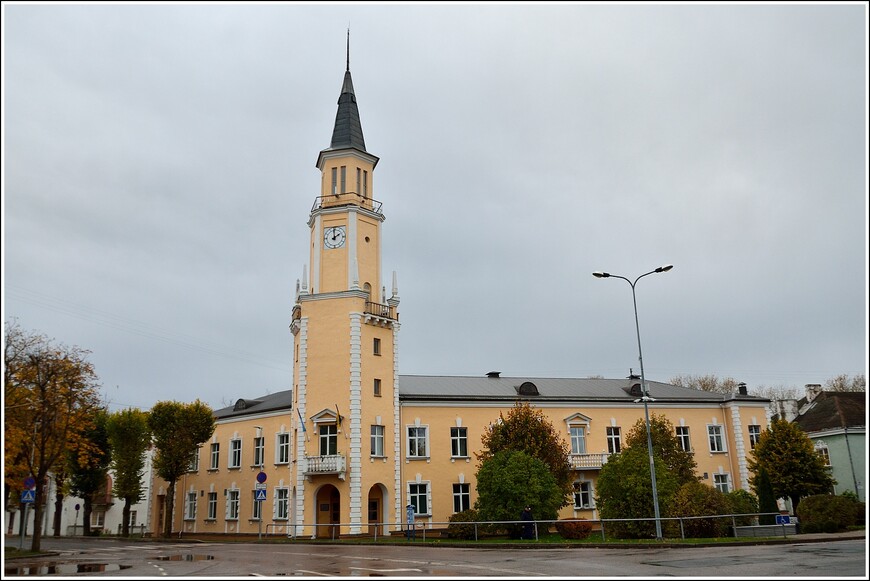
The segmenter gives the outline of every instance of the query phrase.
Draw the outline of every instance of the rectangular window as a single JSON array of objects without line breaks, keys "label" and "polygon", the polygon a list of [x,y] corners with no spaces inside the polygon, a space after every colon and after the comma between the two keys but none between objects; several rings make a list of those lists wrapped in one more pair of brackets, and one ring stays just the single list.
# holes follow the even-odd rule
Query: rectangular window
[{"label": "rectangular window", "polygon": [[570,426],[571,454],[586,454],[586,430],[585,426]]},{"label": "rectangular window", "polygon": [[346,192],[346,166],[341,166],[341,192],[342,194]]},{"label": "rectangular window", "polygon": [[261,520],[261,511],[262,501],[258,501],[256,498],[257,489],[252,492],[252,499],[253,503],[252,510],[252,520]]},{"label": "rectangular window", "polygon": [[188,472],[198,472],[199,461],[200,447],[197,447],[196,451],[195,451],[188,468]]},{"label": "rectangular window", "polygon": [[105,511],[100,511],[94,510],[91,514],[91,527],[103,527],[105,522]]},{"label": "rectangular window", "polygon": [[409,483],[410,501],[414,508],[415,515],[429,515],[428,483]]},{"label": "rectangular window", "polygon": [[216,520],[217,516],[217,492],[208,492],[208,520]]},{"label": "rectangular window", "polygon": [[730,491],[729,480],[729,476],[726,472],[726,474],[713,474],[714,485],[716,489],[724,493],[728,493]]},{"label": "rectangular window", "polygon": [[194,491],[189,491],[186,496],[185,520],[196,520],[196,503],[197,493]]},{"label": "rectangular window", "polygon": [[137,511],[131,509],[130,513],[129,522],[129,526],[132,527],[136,526],[137,520]]},{"label": "rectangular window", "polygon": [[761,433],[761,425],[749,425],[748,428],[749,437],[750,449],[754,449],[759,441]]},{"label": "rectangular window", "polygon": [[680,446],[683,451],[688,452],[692,452],[690,440],[689,427],[685,426],[677,426],[675,430],[676,432],[676,437]]},{"label": "rectangular window", "polygon": [[381,397],[381,379],[380,379],[375,378],[374,381],[373,386],[373,390],[374,396],[379,397]]},{"label": "rectangular window", "polygon": [[707,425],[708,431],[709,448],[710,452],[725,452],[722,429],[722,425]]},{"label": "rectangular window", "polygon": [[619,427],[607,427],[606,432],[608,451],[609,454],[615,454],[621,452],[621,435]]},{"label": "rectangular window", "polygon": [[816,446],[816,451],[823,459],[825,466],[831,467],[831,464],[829,450],[827,446]]},{"label": "rectangular window", "polygon": [[238,489],[234,489],[227,492],[226,520],[238,520],[239,516],[239,502],[240,492]]},{"label": "rectangular window", "polygon": [[337,426],[334,424],[329,424],[319,426],[319,454],[322,456],[337,455]]},{"label": "rectangular window", "polygon": [[361,170],[360,168],[356,168],[356,193],[360,194],[361,190]]},{"label": "rectangular window", "polygon": [[380,338],[374,338],[373,341],[373,354],[376,355],[381,355],[381,343]]},{"label": "rectangular window", "polygon": [[275,505],[275,520],[288,520],[289,516],[289,488],[276,488]]},{"label": "rectangular window", "polygon": [[362,192],[364,198],[367,198],[367,172],[365,169],[363,172],[363,188]]},{"label": "rectangular window", "polygon": [[453,503],[454,513],[462,512],[470,509],[470,485],[465,483],[453,484]]},{"label": "rectangular window", "polygon": [[371,456],[378,457],[384,457],[384,426],[380,425],[371,425]]},{"label": "rectangular window", "polygon": [[574,500],[574,507],[577,509],[586,509],[593,508],[592,501],[592,483],[589,481],[576,481],[573,483],[574,493],[573,492]]},{"label": "rectangular window", "polygon": [[337,189],[337,168],[333,167],[331,170],[331,175],[332,179],[331,186],[331,193],[334,195],[338,194]]},{"label": "rectangular window", "polygon": [[463,427],[450,427],[451,443],[451,456],[454,457],[462,457],[460,458],[468,457],[467,442],[467,428]]},{"label": "rectangular window", "polygon": [[255,437],[254,440],[254,466],[263,466],[264,462],[264,437]]},{"label": "rectangular window", "polygon": [[290,433],[281,433],[277,435],[277,454],[276,463],[281,464],[288,464],[290,459]]},{"label": "rectangular window", "polygon": [[220,447],[219,443],[211,443],[210,468],[212,470],[218,470],[219,466]]},{"label": "rectangular window", "polygon": [[230,441],[230,452],[229,459],[228,468],[241,468],[242,442],[240,439],[234,439]]},{"label": "rectangular window", "polygon": [[427,457],[427,427],[408,426],[408,456],[414,458],[423,458]]}]

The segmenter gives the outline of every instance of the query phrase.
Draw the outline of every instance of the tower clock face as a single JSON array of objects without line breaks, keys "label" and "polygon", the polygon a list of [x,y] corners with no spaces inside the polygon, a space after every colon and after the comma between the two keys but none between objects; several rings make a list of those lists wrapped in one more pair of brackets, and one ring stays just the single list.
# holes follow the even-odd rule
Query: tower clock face
[{"label": "tower clock face", "polygon": [[340,248],[344,245],[346,238],[345,226],[328,227],[324,231],[324,246],[329,249]]}]

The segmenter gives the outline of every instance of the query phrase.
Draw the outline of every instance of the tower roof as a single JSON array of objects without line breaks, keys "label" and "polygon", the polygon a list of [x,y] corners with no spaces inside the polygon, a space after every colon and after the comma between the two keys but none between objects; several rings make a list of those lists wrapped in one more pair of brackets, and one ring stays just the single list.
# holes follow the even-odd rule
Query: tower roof
[{"label": "tower roof", "polygon": [[330,149],[355,148],[365,152],[365,143],[349,66],[345,73],[340,95],[338,101],[338,107],[331,141]]}]

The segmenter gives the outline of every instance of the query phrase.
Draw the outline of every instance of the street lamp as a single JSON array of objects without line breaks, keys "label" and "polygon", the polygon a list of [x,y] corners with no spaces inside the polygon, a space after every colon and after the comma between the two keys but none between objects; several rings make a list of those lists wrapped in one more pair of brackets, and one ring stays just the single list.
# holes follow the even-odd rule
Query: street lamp
[{"label": "street lamp", "polygon": [[597,271],[592,273],[596,278],[618,278],[624,280],[630,284],[632,292],[638,344],[639,360],[641,375],[642,397],[634,402],[643,401],[644,407],[648,452],[649,458],[656,530],[656,540],[662,540],[662,533],[653,452],[649,416],[648,403],[655,400],[650,398],[647,385],[645,381],[636,301],[635,286],[640,279],[650,274],[666,272],[670,271],[674,266],[669,264],[655,269],[639,276],[633,282],[622,276]]}]

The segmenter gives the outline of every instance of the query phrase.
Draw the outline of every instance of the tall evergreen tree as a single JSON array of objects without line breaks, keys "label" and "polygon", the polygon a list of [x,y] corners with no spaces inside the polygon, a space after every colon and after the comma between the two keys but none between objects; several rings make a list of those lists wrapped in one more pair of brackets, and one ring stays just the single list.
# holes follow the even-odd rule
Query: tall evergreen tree
[{"label": "tall evergreen tree", "polygon": [[[762,513],[767,513],[778,512],[779,509],[770,479],[766,469],[764,467],[760,467],[755,479],[751,483],[757,498],[759,506],[758,511]],[[767,515],[763,515],[759,517],[759,525],[775,524],[775,515],[771,514]]]}]

